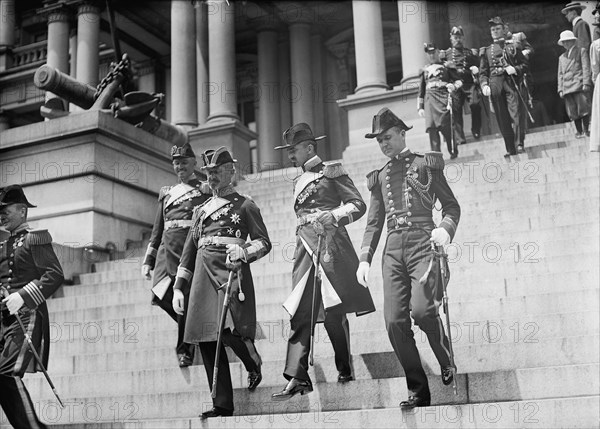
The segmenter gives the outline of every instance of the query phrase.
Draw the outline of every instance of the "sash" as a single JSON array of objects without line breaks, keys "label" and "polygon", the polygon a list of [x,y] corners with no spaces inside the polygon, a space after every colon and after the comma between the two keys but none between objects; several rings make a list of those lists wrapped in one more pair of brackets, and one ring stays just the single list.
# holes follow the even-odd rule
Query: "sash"
[{"label": "sash", "polygon": [[165,207],[167,207],[172,204],[187,193],[194,190],[195,188],[187,184],[181,183],[174,186],[166,193],[169,198],[167,202],[166,200]]},{"label": "sash", "polygon": [[298,180],[295,185],[294,192],[294,202],[298,196],[309,184],[323,176],[323,174],[321,173],[309,172],[309,171],[302,174]]}]

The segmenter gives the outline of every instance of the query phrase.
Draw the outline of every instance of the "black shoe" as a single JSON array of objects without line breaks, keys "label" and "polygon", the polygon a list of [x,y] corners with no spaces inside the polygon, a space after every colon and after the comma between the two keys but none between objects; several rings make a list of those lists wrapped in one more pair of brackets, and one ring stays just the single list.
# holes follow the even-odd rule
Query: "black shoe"
[{"label": "black shoe", "polygon": [[204,412],[199,416],[201,419],[205,419],[210,418],[222,416],[232,416],[234,411],[215,406],[211,410]]},{"label": "black shoe", "polygon": [[272,394],[272,401],[282,401],[287,400],[291,398],[295,395],[299,393],[302,395],[307,394],[313,391],[312,383],[309,381],[301,380],[296,378],[292,378],[281,392],[279,392]]},{"label": "black shoe", "polygon": [[399,406],[403,409],[411,409],[417,407],[421,407],[430,406],[430,399],[425,399],[413,396],[410,396],[407,401],[402,401]]},{"label": "black shoe", "polygon": [[525,150],[523,145],[519,145],[517,148],[517,152],[518,154],[525,153]]},{"label": "black shoe", "polygon": [[510,158],[508,157],[512,156],[516,155],[516,153],[513,153],[507,152],[509,153],[504,154],[504,158]]},{"label": "black shoe", "polygon": [[250,371],[248,374],[248,390],[250,391],[254,391],[258,385],[259,385],[262,380],[262,375],[260,371],[261,370],[257,371]]},{"label": "black shoe", "polygon": [[454,378],[454,374],[456,370],[451,366],[446,366],[448,367],[442,367],[441,370],[441,375],[442,381],[444,385],[448,385],[452,382]]},{"label": "black shoe", "polygon": [[193,360],[191,356],[187,354],[182,354],[180,355],[179,356],[179,367],[182,368],[190,366],[193,364]]},{"label": "black shoe", "polygon": [[450,155],[450,159],[454,159],[458,157],[458,151],[456,151]]},{"label": "black shoe", "polygon": [[472,132],[472,134],[475,140],[479,140],[480,138],[480,133],[478,132]]},{"label": "black shoe", "polygon": [[338,380],[337,378],[338,383],[346,383],[355,379],[353,377],[351,374],[344,374],[340,373],[338,376]]}]

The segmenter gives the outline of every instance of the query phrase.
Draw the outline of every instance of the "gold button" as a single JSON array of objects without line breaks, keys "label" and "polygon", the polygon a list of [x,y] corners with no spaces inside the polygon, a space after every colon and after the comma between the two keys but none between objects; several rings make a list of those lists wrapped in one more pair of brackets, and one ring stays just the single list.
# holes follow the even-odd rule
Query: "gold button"
[{"label": "gold button", "polygon": [[389,204],[392,205],[394,205],[394,201],[393,200],[389,200]]},{"label": "gold button", "polygon": [[409,203],[407,205],[409,208],[413,206],[411,205],[413,204]]},{"label": "gold button", "polygon": [[389,180],[388,181],[391,179],[389,178],[391,177],[387,176],[386,175],[385,180]]},{"label": "gold button", "polygon": [[410,167],[410,164],[407,164],[405,165],[407,169],[408,168]]},{"label": "gold button", "polygon": [[9,264],[11,267],[13,265],[13,261],[10,261]]},{"label": "gold button", "polygon": [[410,212],[411,211],[407,212],[407,216],[411,216],[413,214]]},{"label": "gold button", "polygon": [[392,186],[388,183],[386,186],[387,189],[388,187],[388,189]]},{"label": "gold button", "polygon": [[10,289],[11,289],[11,286],[9,285],[5,288]]},{"label": "gold button", "polygon": [[408,226],[412,226],[412,222],[408,222],[407,224]]},{"label": "gold button", "polygon": [[392,192],[388,192],[387,194],[388,196],[392,196]]},{"label": "gold button", "polygon": [[409,186],[407,189],[408,192],[411,192],[412,190],[411,186],[410,188]]},{"label": "gold button", "polygon": [[405,158],[406,161],[410,161],[410,158],[406,157],[408,158]]}]

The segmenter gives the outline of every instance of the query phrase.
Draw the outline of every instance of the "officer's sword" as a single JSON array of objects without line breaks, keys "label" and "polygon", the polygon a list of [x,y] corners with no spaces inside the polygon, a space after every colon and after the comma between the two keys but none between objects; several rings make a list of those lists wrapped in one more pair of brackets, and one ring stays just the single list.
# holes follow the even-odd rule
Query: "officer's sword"
[{"label": "officer's sword", "polygon": [[311,223],[318,237],[317,242],[316,258],[315,265],[315,270],[313,280],[313,294],[312,298],[311,319],[311,342],[309,364],[310,366],[314,366],[314,347],[315,325],[316,325],[315,318],[316,293],[318,282],[318,276],[320,263],[321,249],[322,238],[324,234],[324,229],[323,224],[316,220]]},{"label": "officer's sword", "polygon": [[453,107],[452,94],[449,90],[448,94],[448,98],[447,107],[450,113],[450,131],[451,145],[453,153],[450,155],[453,155],[457,152],[456,143],[454,135],[454,120]]},{"label": "officer's sword", "polygon": [[[513,76],[507,73],[511,80],[514,86],[515,90],[518,95],[520,100],[524,107],[528,115],[529,119],[532,123],[536,123],[535,122],[534,118],[533,118],[528,105],[525,101]],[[503,58],[506,64],[510,65],[511,67],[515,68],[508,59],[508,54],[507,56],[506,51],[504,51],[503,54]]]},{"label": "officer's sword", "polygon": [[[33,344],[30,336],[27,331],[23,322],[18,312],[14,314],[19,324],[28,345],[33,354],[36,361],[43,373],[57,400],[62,409],[64,405],[49,375],[43,364],[42,360]],[[10,294],[4,286],[0,286],[0,295],[4,298],[8,297]]]},{"label": "officer's sword", "polygon": [[223,332],[226,319],[226,315],[228,310],[231,288],[233,277],[235,270],[230,270],[227,282],[225,286],[225,293],[222,310],[221,316],[219,321],[217,342],[214,366],[213,369],[213,377],[211,393],[211,398],[216,398],[217,390],[217,381],[219,370],[219,364]]},{"label": "officer's sword", "polygon": [[436,246],[434,242],[431,243],[433,253],[440,259],[440,267],[442,279],[443,293],[442,303],[444,312],[446,317],[446,321],[448,332],[447,334],[449,343],[450,361],[451,369],[453,376],[453,391],[456,396],[457,394],[456,367],[454,357],[449,311],[448,305],[447,286],[449,279],[447,255],[443,247],[444,246]]}]

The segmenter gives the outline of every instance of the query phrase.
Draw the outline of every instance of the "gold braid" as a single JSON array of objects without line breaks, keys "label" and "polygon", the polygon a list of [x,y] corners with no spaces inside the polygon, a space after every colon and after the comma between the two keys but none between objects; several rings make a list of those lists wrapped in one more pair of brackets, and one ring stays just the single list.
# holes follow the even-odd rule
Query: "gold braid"
[{"label": "gold braid", "polygon": [[435,201],[435,195],[432,199],[428,193],[429,190],[433,181],[432,176],[431,170],[428,168],[426,168],[427,172],[427,182],[424,184],[419,181],[409,174],[406,179],[408,184],[414,188],[417,192],[421,198],[421,202],[424,207],[433,207],[433,201]]}]

